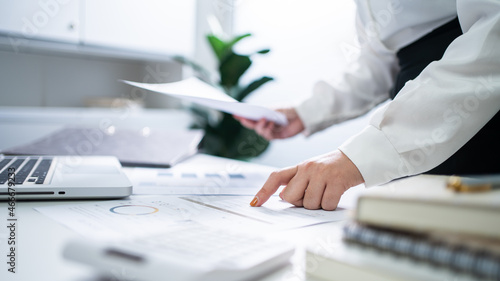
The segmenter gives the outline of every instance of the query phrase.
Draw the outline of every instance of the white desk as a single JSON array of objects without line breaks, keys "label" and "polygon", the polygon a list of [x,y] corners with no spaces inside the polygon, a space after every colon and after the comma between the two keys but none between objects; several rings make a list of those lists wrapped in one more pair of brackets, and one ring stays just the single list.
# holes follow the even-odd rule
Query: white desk
[{"label": "white desk", "polygon": [[[17,264],[18,273],[14,274],[7,272],[7,267],[3,262],[0,271],[0,280],[20,280],[24,281],[41,280],[64,281],[99,281],[98,275],[89,268],[63,259],[62,254],[63,247],[67,240],[78,238],[78,234],[34,210],[35,207],[60,204],[77,203],[82,201],[59,201],[57,202],[17,202],[18,231],[16,239],[18,243]],[[301,247],[306,244],[307,238],[310,243],[319,243],[321,239],[338,231],[339,222],[330,224],[318,225],[286,232],[284,239],[291,240]],[[260,280],[265,281],[284,280],[295,281],[306,280],[304,274],[304,262],[301,249],[294,258],[293,264],[284,268]],[[7,223],[5,216],[7,212],[7,203],[0,203],[0,217],[3,225]],[[0,255],[6,257],[7,242],[2,238]],[[5,234],[4,229],[1,234]]]},{"label": "white desk", "polygon": [[[7,273],[7,265],[2,261],[0,268],[0,280],[20,280],[24,281],[39,280],[64,281],[83,281],[98,280],[96,274],[89,268],[64,260],[61,254],[63,246],[67,240],[78,237],[78,234],[34,210],[35,207],[60,204],[78,203],[83,201],[37,201],[33,202],[21,201],[16,204],[16,214],[19,220],[16,240],[18,244],[17,263],[17,274]],[[183,111],[172,111],[154,110],[139,112],[126,113],[119,111],[111,112],[107,110],[90,109],[73,109],[5,108],[0,107],[0,149],[31,141],[45,134],[58,129],[67,124],[75,124],[91,126],[98,126],[99,122],[110,121],[119,128],[139,128],[143,127],[177,129],[188,127],[190,117]],[[329,246],[321,244],[322,240],[331,238],[332,234],[337,236],[340,223],[331,223],[287,231],[282,239],[289,239],[301,247],[307,244]],[[262,279],[266,281],[281,280],[299,281],[305,280],[303,255],[300,249],[292,264]],[[7,242],[7,202],[0,202],[0,260],[6,260]]]}]

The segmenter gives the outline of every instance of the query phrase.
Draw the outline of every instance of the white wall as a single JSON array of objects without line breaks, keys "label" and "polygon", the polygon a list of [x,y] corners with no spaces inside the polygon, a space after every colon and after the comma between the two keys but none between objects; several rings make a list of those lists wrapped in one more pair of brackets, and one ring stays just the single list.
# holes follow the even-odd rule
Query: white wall
[{"label": "white wall", "polygon": [[[307,1],[295,0],[286,1],[280,0],[236,0],[234,4],[234,34],[249,32],[254,35],[242,41],[241,52],[248,52],[268,47],[272,50],[268,55],[255,57],[254,64],[245,78],[246,81],[264,75],[269,75],[276,79],[254,93],[247,101],[273,106],[290,105],[309,96],[315,82],[321,78],[333,79],[339,75],[350,59],[344,54],[345,46],[352,45],[355,40],[354,24],[355,6],[352,0],[335,1],[329,0],[311,0]],[[335,149],[348,138],[363,128],[368,121],[368,116],[364,117],[335,126],[307,138],[301,135],[285,140],[274,140],[267,151],[254,161],[270,165],[280,167],[296,164],[306,159]]]},{"label": "white wall", "polygon": [[297,100],[309,95],[313,84],[320,78],[330,78],[336,76],[348,62],[342,51],[342,45],[355,39],[354,24],[355,5],[352,0],[333,1],[329,0],[311,0],[307,1],[295,0],[286,1],[280,0],[240,0],[235,2],[234,34],[249,32],[254,35],[241,43],[240,49],[241,53],[268,47],[272,50],[269,54],[255,57],[255,61],[246,79],[262,75],[271,75],[277,80],[270,83],[250,99],[257,102],[269,99],[279,103],[285,100]]}]

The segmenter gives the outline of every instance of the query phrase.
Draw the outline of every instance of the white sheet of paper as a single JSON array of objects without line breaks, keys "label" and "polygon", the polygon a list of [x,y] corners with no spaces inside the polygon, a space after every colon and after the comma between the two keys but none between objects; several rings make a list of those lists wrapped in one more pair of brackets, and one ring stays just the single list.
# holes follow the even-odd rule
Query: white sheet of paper
[{"label": "white sheet of paper", "polygon": [[300,207],[296,207],[291,204],[281,200],[278,196],[271,197],[265,204],[260,207],[252,207],[248,204],[253,198],[253,196],[191,196],[182,198],[202,205],[227,211],[232,213],[236,213],[243,217],[256,221],[288,228],[300,227],[322,223],[342,220],[347,218],[347,210],[339,207],[335,211],[313,210],[308,210]]},{"label": "white sheet of paper", "polygon": [[263,185],[272,171],[276,170],[276,168],[258,164],[201,154],[197,154],[170,168],[138,168],[124,167],[123,169],[134,186],[133,193],[139,194],[160,195],[158,194],[171,195],[254,195]]},{"label": "white sheet of paper", "polygon": [[34,208],[39,212],[47,216],[61,224],[71,229],[85,237],[96,239],[104,239],[138,237],[158,233],[183,220],[188,220],[191,214],[195,214],[191,203],[175,197],[171,197],[165,200],[149,197],[136,197],[132,199],[99,202],[91,203],[83,203],[49,206]]},{"label": "white sheet of paper", "polygon": [[309,210],[294,207],[290,204],[281,201],[278,196],[273,196],[264,207],[255,208],[248,206],[252,196],[194,196],[186,197],[164,196],[134,196],[129,199],[77,204],[38,207],[36,210],[82,235],[88,238],[100,239],[133,238],[159,233],[173,225],[193,221],[205,225],[260,232],[261,233],[277,230],[295,228],[325,222],[341,220],[346,218],[346,210],[339,210],[332,212],[317,210]]},{"label": "white sheet of paper", "polygon": [[136,194],[151,195],[155,194],[172,195],[253,195],[261,188],[270,172],[265,174],[264,173],[248,171],[242,172],[232,172],[221,171],[214,169],[207,169],[207,166],[201,165],[193,165],[188,168],[175,166],[169,169],[133,168],[122,168],[134,186],[133,193]]},{"label": "white sheet of paper", "polygon": [[195,77],[193,77],[176,82],[168,83],[143,83],[123,80],[123,82],[133,86],[168,95],[198,104],[228,113],[244,117],[253,120],[257,120],[264,118],[274,122],[280,125],[287,125],[287,120],[285,115],[265,107],[258,105],[240,102],[230,97],[221,91],[202,81]]}]

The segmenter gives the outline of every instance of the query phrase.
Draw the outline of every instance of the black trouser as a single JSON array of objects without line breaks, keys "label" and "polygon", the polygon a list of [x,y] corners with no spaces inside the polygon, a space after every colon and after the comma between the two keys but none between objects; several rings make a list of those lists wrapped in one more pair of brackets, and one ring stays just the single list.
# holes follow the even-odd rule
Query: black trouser
[{"label": "black trouser", "polygon": [[[435,168],[427,172],[431,174],[473,174],[500,173],[500,113],[497,113],[475,136],[446,161]],[[455,19],[438,28],[411,44],[398,51],[397,56],[399,60],[400,70],[395,83],[394,87],[391,91],[391,98],[394,98],[407,81],[416,78],[425,67],[433,61],[441,59],[445,51],[449,45],[454,39],[462,34],[458,19]]]}]

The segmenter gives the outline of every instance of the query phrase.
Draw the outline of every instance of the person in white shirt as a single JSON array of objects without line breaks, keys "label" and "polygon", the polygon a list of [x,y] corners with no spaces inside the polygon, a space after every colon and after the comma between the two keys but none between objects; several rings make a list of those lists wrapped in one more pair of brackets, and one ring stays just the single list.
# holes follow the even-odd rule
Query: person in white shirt
[{"label": "person in white shirt", "polygon": [[422,173],[455,174],[500,173],[500,164],[496,162],[500,155],[500,51],[500,1],[496,0],[392,0],[357,0],[356,24],[360,46],[358,58],[335,84],[322,80],[314,87],[312,96],[294,108],[277,109],[287,116],[289,124],[283,127],[265,120],[253,121],[235,116],[244,126],[254,129],[268,140],[290,137],[302,132],[308,135],[332,125],[361,115],[389,98],[393,99],[376,112],[367,127],[333,151],[272,173],[250,204],[259,207],[282,185],[286,186],[280,195],[283,200],[308,209],[334,210],[344,192],[351,187],[363,183],[368,187],[388,182],[394,179]]}]

